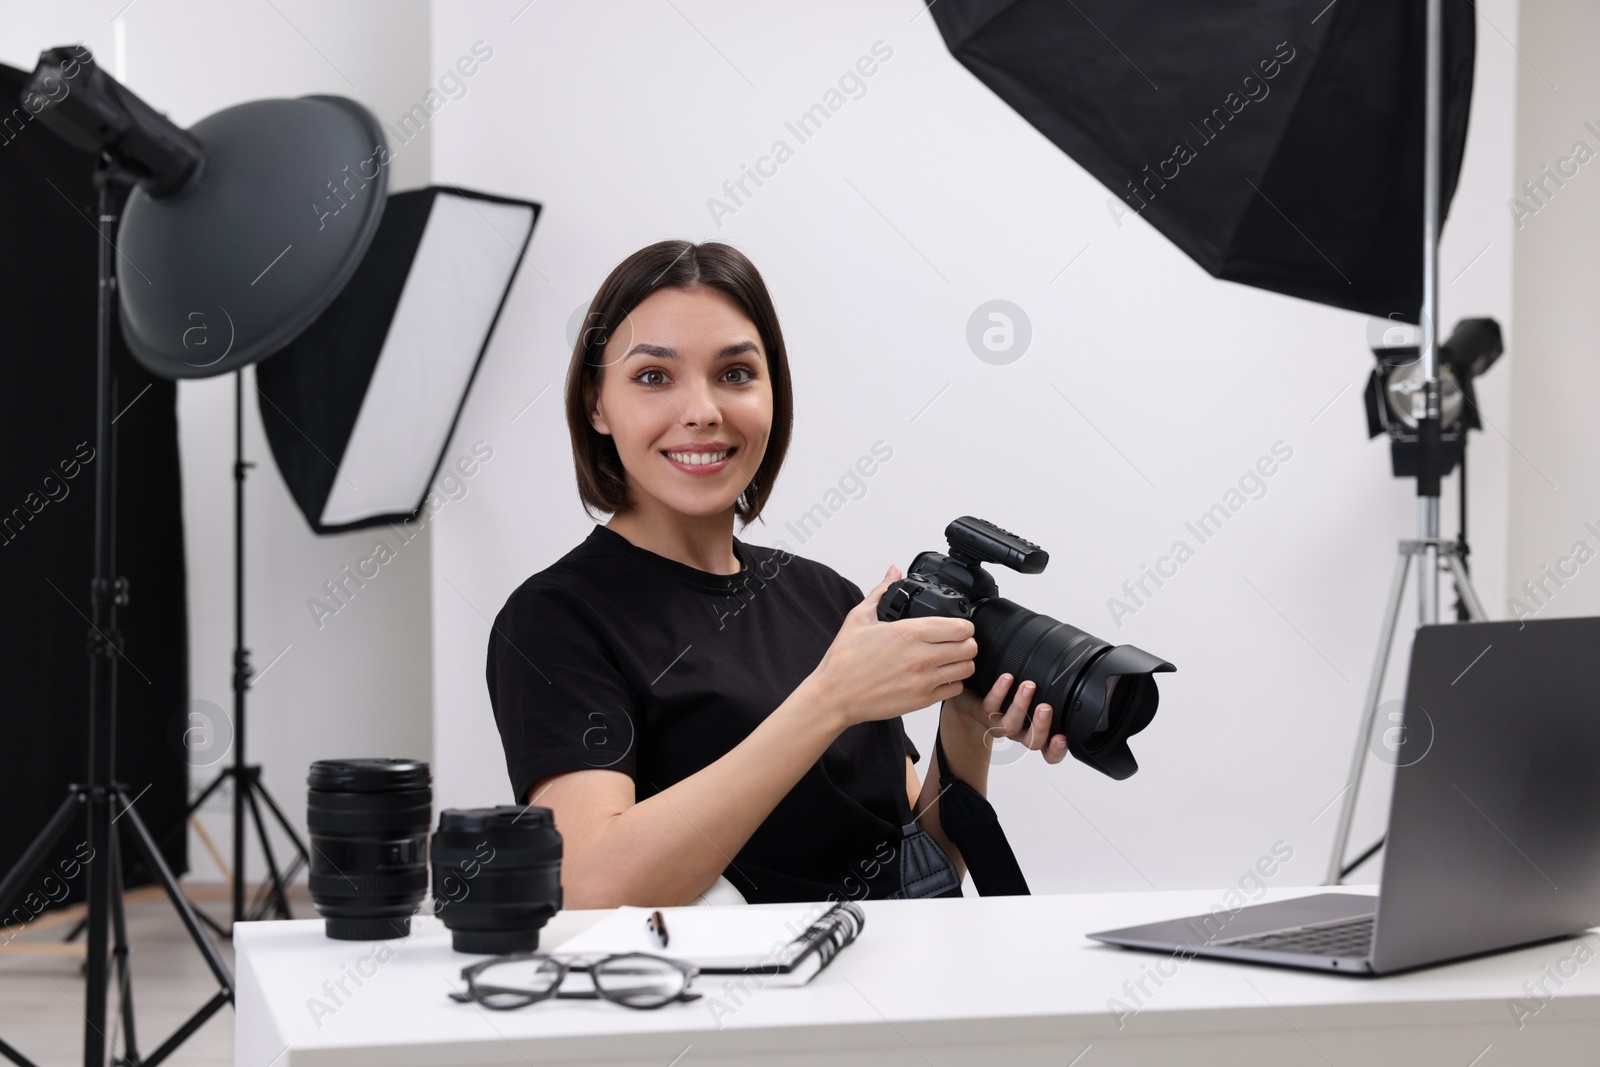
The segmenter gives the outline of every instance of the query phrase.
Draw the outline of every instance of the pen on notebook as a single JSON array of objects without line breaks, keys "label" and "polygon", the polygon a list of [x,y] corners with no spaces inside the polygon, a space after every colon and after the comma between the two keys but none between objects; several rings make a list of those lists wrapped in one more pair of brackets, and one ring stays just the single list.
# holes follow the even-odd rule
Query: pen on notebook
[{"label": "pen on notebook", "polygon": [[664,949],[668,946],[668,934],[662,913],[658,910],[653,910],[647,922],[647,927],[654,936],[660,947]]}]

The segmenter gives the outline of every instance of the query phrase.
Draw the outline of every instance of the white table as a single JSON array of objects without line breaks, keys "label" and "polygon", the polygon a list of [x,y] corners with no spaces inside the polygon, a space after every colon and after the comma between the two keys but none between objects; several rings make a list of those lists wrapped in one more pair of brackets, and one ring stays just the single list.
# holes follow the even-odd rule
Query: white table
[{"label": "white table", "polygon": [[[237,924],[236,1067],[472,1065],[572,1065],[828,1064],[832,1067],[943,1067],[969,1064],[1066,1067],[1161,1064],[1292,1067],[1298,1065],[1448,1064],[1457,1067],[1590,1063],[1600,1055],[1600,940],[1593,935],[1378,979],[1174,957],[1105,947],[1084,937],[1085,932],[1204,912],[1223,899],[1220,890],[865,902],[867,923],[861,938],[808,986],[737,994],[700,979],[705,999],[639,1012],[603,1002],[553,1000],[502,1013],[448,1000],[463,966],[480,958],[456,954],[437,919],[415,920],[412,938],[391,943],[387,960],[375,945],[327,940],[320,920]],[[546,926],[540,948],[551,951],[606,913],[567,911]],[[1271,890],[1261,899],[1284,899],[1322,889]]]}]

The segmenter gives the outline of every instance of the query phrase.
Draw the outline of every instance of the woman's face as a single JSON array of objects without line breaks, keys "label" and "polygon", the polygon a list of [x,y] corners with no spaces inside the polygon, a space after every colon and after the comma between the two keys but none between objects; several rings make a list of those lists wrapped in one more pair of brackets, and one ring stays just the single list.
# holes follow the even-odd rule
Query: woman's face
[{"label": "woman's face", "polygon": [[733,299],[711,286],[690,290],[662,288],[643,300],[611,334],[604,349],[599,395],[589,418],[597,431],[612,436],[626,472],[631,498],[645,511],[653,510],[651,500],[680,514],[707,517],[730,511],[761,465],[771,432],[773,399],[766,358],[759,331]]}]

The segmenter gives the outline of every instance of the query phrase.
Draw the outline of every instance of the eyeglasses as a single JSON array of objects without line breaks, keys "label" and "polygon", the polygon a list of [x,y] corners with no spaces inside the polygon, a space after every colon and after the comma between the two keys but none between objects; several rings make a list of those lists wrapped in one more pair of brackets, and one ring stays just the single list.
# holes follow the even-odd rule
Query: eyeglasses
[{"label": "eyeglasses", "polygon": [[[698,967],[675,960],[641,953],[617,954],[589,963],[564,961],[543,953],[528,952],[490,958],[462,969],[460,978],[467,983],[467,993],[451,992],[450,997],[459,1002],[475,1002],[493,1010],[510,1010],[553,997],[577,999],[603,999],[634,1009],[656,1009],[673,1002],[698,1000],[703,994],[688,991],[689,982],[698,972]],[[594,988],[565,991],[560,988],[568,972],[588,973]]]}]

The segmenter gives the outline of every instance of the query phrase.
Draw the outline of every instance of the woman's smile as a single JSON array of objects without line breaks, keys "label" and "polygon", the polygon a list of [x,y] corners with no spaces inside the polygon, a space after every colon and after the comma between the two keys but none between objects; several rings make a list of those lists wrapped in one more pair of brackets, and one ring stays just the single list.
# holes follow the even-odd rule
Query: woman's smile
[{"label": "woman's smile", "polygon": [[738,451],[736,446],[701,445],[661,450],[669,463],[680,471],[693,477],[708,477],[721,472],[730,466],[729,458]]}]

